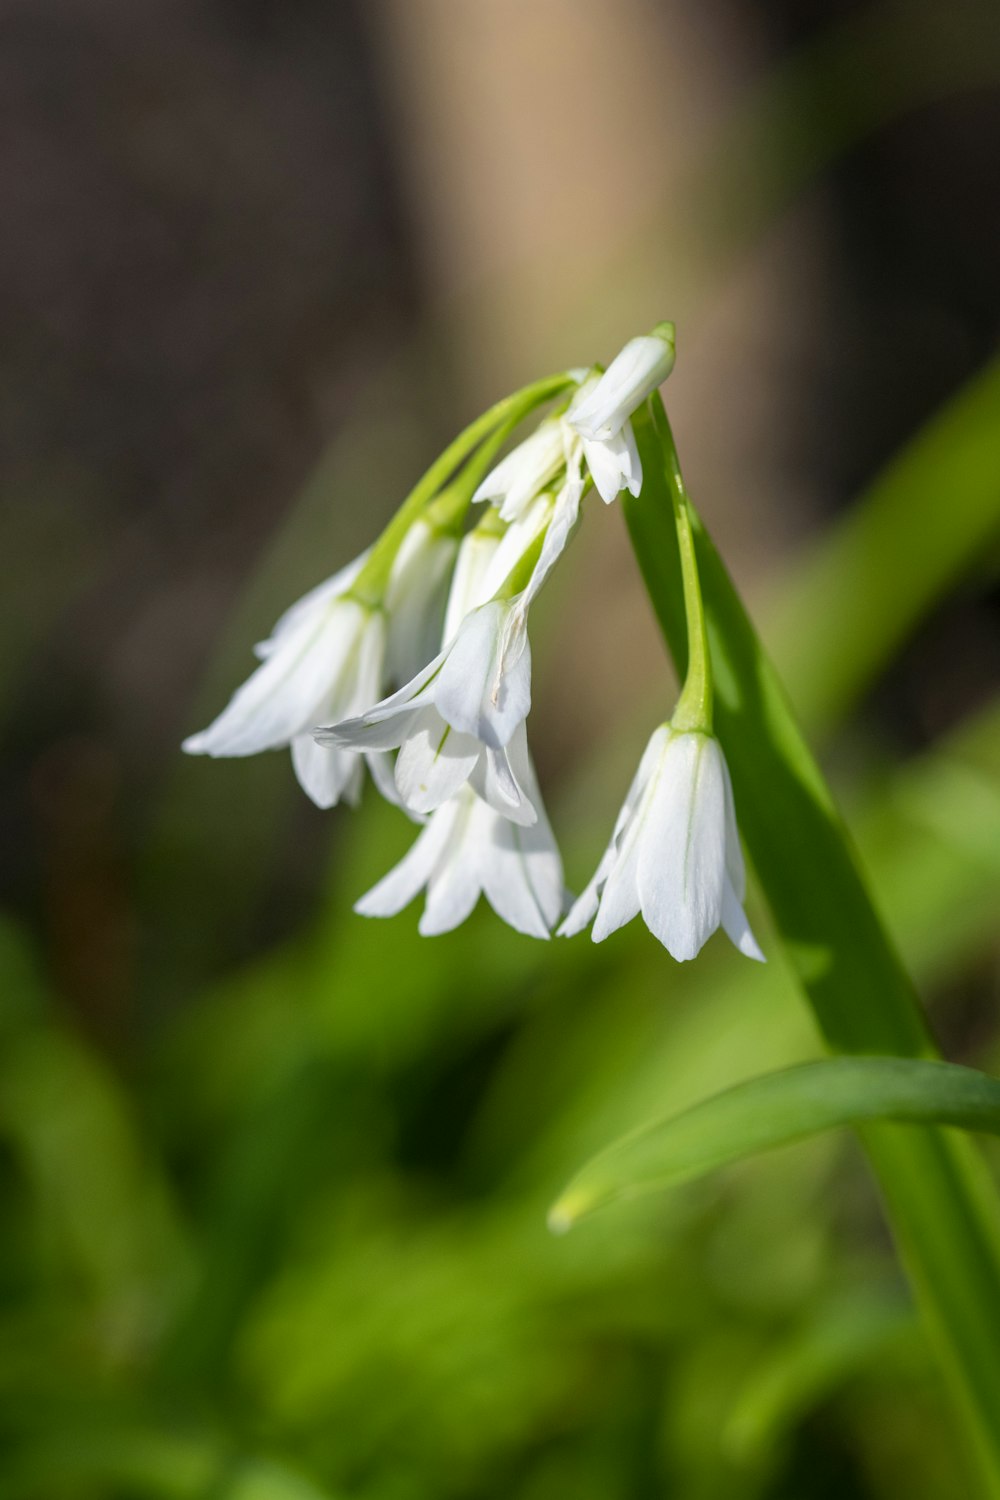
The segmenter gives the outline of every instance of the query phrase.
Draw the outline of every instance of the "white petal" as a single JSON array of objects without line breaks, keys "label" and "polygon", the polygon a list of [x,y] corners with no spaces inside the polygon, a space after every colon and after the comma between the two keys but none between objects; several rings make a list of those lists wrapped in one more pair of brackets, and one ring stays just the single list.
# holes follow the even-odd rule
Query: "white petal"
[{"label": "white petal", "polygon": [[445,658],[443,652],[397,692],[369,708],[361,715],[332,725],[318,727],[314,733],[319,744],[333,743],[360,750],[385,750],[398,747],[405,738],[415,714],[428,704],[426,689],[433,680]]},{"label": "white petal", "polygon": [[417,703],[398,711],[393,717],[370,723],[363,717],[344,720],[334,725],[316,727],[312,734],[319,745],[330,745],[364,753],[373,752],[383,752],[398,748],[404,741],[414,718],[422,711],[423,704]]},{"label": "white petal", "polygon": [[354,910],[361,915],[384,917],[394,915],[405,907],[430,880],[452,837],[458,809],[456,804],[447,804],[432,817],[402,860],[367,893],[356,902]]},{"label": "white petal", "polygon": [[455,639],[431,688],[438,711],[454,727],[477,738],[494,749],[507,743],[530,709],[530,651],[523,619],[512,604],[496,602],[482,606],[467,617]]},{"label": "white petal", "polygon": [[476,528],[463,538],[459,548],[447,603],[442,638],[445,647],[451,642],[468,613],[489,600],[496,588],[484,585],[502,541],[499,537]]},{"label": "white petal", "polygon": [[430,877],[426,905],[418,926],[419,933],[425,936],[437,935],[454,929],[470,915],[478,900],[481,890],[478,875],[475,845],[470,838],[470,824],[476,803],[474,796],[469,792],[445,806],[456,808],[455,829],[446,854]]},{"label": "white petal", "polygon": [[526,788],[536,786],[528,757],[526,727],[523,722],[514,733],[509,745],[498,750],[482,747],[476,765],[469,778],[469,784],[479,797],[496,811],[512,821],[524,826],[532,826],[538,819],[535,799]]},{"label": "white petal", "polygon": [[350,601],[337,601],[324,607],[318,616],[311,612],[283,634],[272,652],[235,694],[218,718],[205,730],[186,739],[182,747],[189,753],[203,753],[215,756],[244,756],[284,745],[315,722],[316,706],[330,694],[356,647],[370,612]]},{"label": "white petal", "polygon": [[565,907],[567,897],[562,862],[553,832],[544,808],[532,767],[527,787],[538,814],[536,823],[530,827],[515,826],[512,836],[529,883],[547,929],[554,927]]},{"label": "white petal", "polygon": [[527,507],[522,516],[508,527],[482,580],[482,594],[474,603],[478,605],[489,602],[505,582],[514,568],[547,525],[552,514],[554,505],[554,496],[547,492],[538,497]]},{"label": "white petal", "polygon": [[397,713],[406,712],[416,705],[421,698],[426,698],[426,690],[437,674],[445,658],[445,654],[441,653],[415,674],[402,688],[365,710],[362,716],[366,724],[373,724],[393,718]]},{"label": "white petal", "polygon": [[670,729],[662,724],[650,738],[616,825],[615,835],[602,863],[604,870],[604,885],[592,935],[595,942],[599,942],[637,915],[641,907],[638,882],[639,862],[648,832],[647,819],[652,794],[671,739]]},{"label": "white petal", "polygon": [[430,707],[421,711],[413,722],[396,760],[395,782],[404,805],[417,813],[430,813],[459,791],[468,779],[480,756],[481,748],[477,740],[454,729],[443,720],[435,708]]},{"label": "white petal", "polygon": [[604,881],[598,914],[594,923],[593,940],[599,942],[637,915],[642,905],[639,890],[639,869],[646,841],[650,837],[649,816],[651,803],[672,736],[668,726],[660,725],[650,738],[616,824],[615,834],[595,878],[600,879],[603,867]]},{"label": "white petal", "polygon": [[338,720],[360,715],[377,701],[383,686],[387,638],[387,625],[385,615],[380,611],[371,611],[355,642],[355,647],[333,685],[321,713],[314,715],[313,722],[314,727],[323,717]]},{"label": "white petal", "polygon": [[558,933],[567,937],[575,935],[591,922],[598,910],[600,895],[617,859],[619,842],[635,811],[644,789],[660,759],[671,732],[667,725],[661,725],[655,730],[647,744],[624,801],[617,816],[612,835],[593,876],[572,906]]},{"label": "white petal", "polygon": [[608,860],[608,868],[592,933],[593,941],[600,942],[613,932],[633,919],[641,909],[637,878],[643,828],[642,818],[645,802],[642,798],[634,815],[627,823],[612,856]]},{"label": "white petal", "polygon": [[[353,751],[317,740],[311,729],[292,740],[292,757],[294,769],[301,786],[318,806],[329,809],[342,797],[355,804],[359,799],[362,781],[362,764]],[[379,691],[383,667],[386,635],[384,618],[379,612],[372,612],[359,633],[352,654],[344,663],[338,678],[310,716],[314,723],[325,718],[337,718],[371,702]]]},{"label": "white petal", "polygon": [[578,518],[580,502],[585,484],[582,479],[573,478],[566,483],[557,498],[540,553],[523,596],[523,608],[527,608],[537,594],[552,568],[565,548]]},{"label": "white petal", "polygon": [[537,430],[502,460],[480,485],[473,497],[474,502],[488,499],[501,502],[500,513],[503,520],[510,521],[516,520],[528,504],[558,473],[564,461],[561,424],[558,418],[550,418],[540,424]]},{"label": "white petal", "polygon": [[635,498],[640,494],[643,476],[641,460],[638,450],[631,422],[626,420],[618,436],[625,446],[625,453],[622,470],[624,485]]},{"label": "white petal", "polygon": [[549,938],[549,928],[529,877],[527,862],[522,856],[520,846],[521,830],[484,808],[484,816],[490,820],[485,842],[480,848],[480,876],[484,894],[498,916],[516,930],[526,935],[544,939]]},{"label": "white petal", "polygon": [[638,866],[638,885],[643,916],[651,930],[678,962],[693,958],[720,924],[725,873],[725,811],[722,760],[717,741],[703,734],[684,733],[672,735],[644,799],[644,827]]},{"label": "white petal", "polygon": [[567,419],[585,439],[605,440],[614,436],[640,404],[667,378],[674,364],[675,351],[672,330],[669,336],[657,332],[630,340],[615,358],[597,384]]},{"label": "white petal", "polygon": [[637,495],[641,487],[642,472],[641,465],[630,423],[626,422],[623,428],[610,439],[603,441],[584,439],[583,446],[586,462],[596,488],[606,504],[612,502],[623,488],[628,488],[633,495]]},{"label": "white petal", "polygon": [[316,805],[325,809],[336,805],[350,782],[362,766],[354,752],[330,746],[320,746],[309,732],[296,736],[290,744],[294,770],[299,783]]},{"label": "white petal", "polygon": [[439,650],[444,610],[444,586],[449,569],[454,561],[458,544],[455,537],[440,535],[421,519],[411,526],[395,559],[386,589],[384,605],[389,617],[389,635],[387,659],[388,674],[395,682],[405,682],[417,673]]},{"label": "white petal", "polygon": [[588,470],[599,494],[606,504],[614,500],[622,487],[622,471],[618,456],[614,451],[612,445],[613,440],[601,442],[584,439],[584,452]]},{"label": "white petal", "polygon": [[722,909],[722,926],[728,937],[741,953],[760,962],[767,962],[751,930],[741,903],[736,894],[731,883],[727,877],[724,886]]}]

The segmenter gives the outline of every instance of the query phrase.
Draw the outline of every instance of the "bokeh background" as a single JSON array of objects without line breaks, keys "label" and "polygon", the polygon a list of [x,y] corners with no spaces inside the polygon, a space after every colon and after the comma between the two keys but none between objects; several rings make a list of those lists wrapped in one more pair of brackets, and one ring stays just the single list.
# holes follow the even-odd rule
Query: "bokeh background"
[{"label": "bokeh background", "polygon": [[[545,1207],[583,1157],[631,1125],[820,1048],[756,901],[752,916],[773,961],[761,972],[716,943],[682,970],[636,925],[608,943],[531,943],[483,912],[450,938],[418,940],[413,910],[385,925],[353,917],[350,903],[402,853],[413,830],[383,806],[321,814],[300,794],[283,753],[237,762],[184,761],[179,740],[211,719],[251,666],[249,649],[290,601],[358,552],[450,435],[498,395],[551,369],[590,363],[665,316],[678,322],[678,364],[665,392],[691,489],[751,606],[848,812],[881,906],[919,982],[948,1055],[996,1070],[1000,941],[1000,20],[993,0],[809,0],[144,0],[8,0],[0,16],[0,337],[3,781],[0,805],[0,1489],[24,1500],[461,1500],[955,1496],[966,1493],[962,1454],[860,1155],[846,1138],[798,1147],[673,1195],[615,1208],[557,1241],[544,1228]],[[646,734],[669,707],[674,684],[617,513],[588,519],[536,612],[533,744],[574,887],[591,872]]]}]

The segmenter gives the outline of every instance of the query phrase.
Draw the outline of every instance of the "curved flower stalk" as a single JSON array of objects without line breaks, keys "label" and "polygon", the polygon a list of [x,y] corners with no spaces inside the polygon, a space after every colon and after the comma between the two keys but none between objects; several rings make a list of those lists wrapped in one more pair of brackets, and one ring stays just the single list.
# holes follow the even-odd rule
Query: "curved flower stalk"
[{"label": "curved flower stalk", "polygon": [[765,961],[743,911],[746,883],[729,774],[721,747],[715,737],[700,731],[677,731],[664,723],[653,733],[617,820],[611,840],[595,874],[570,911],[559,932],[571,937],[593,921],[592,939],[598,943],[641,912],[647,926],[678,962],[693,959],[720,925],[740,952],[759,961]]},{"label": "curved flower stalk", "polygon": [[289,746],[297,780],[316,805],[327,809],[342,799],[355,804],[360,794],[365,761],[383,794],[395,799],[393,777],[384,757],[359,757],[344,750],[322,751],[312,737],[312,727],[325,719],[356,716],[383,693],[394,662],[403,662],[407,648],[427,637],[428,622],[437,621],[444,577],[456,543],[419,520],[410,527],[392,563],[381,604],[353,593],[370,557],[366,553],[292,605],[277,622],[269,638],[254,649],[262,662],[209,727],[183,740],[186,753],[235,758]]},{"label": "curved flower stalk", "polygon": [[500,918],[519,932],[546,940],[564,908],[564,883],[560,856],[526,752],[523,777],[538,818],[531,828],[517,825],[484,802],[470,787],[463,787],[435,811],[403,860],[354,905],[360,915],[383,917],[396,915],[426,886],[426,903],[418,928],[426,936],[452,931],[470,915],[482,894]]}]

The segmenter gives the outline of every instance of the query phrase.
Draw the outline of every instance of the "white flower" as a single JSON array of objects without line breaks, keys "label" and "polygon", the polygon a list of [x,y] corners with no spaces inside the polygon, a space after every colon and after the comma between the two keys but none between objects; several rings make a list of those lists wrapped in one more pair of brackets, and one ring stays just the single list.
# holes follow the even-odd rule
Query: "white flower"
[{"label": "white flower", "polygon": [[289,746],[298,782],[317,805],[328,809],[342,798],[354,803],[360,795],[365,759],[380,791],[398,801],[387,757],[373,755],[362,758],[344,748],[322,749],[312,735],[313,726],[332,719],[355,717],[378,700],[385,688],[388,650],[397,661],[403,661],[403,641],[427,641],[426,616],[433,618],[442,572],[454,553],[419,520],[408,532],[394,562],[386,588],[385,605],[393,611],[387,627],[387,612],[352,597],[350,592],[368,557],[367,552],[293,604],[278,620],[269,638],[254,648],[262,663],[236,693],[212,725],[182,742],[185,752],[220,757],[237,757]]},{"label": "white flower", "polygon": [[530,650],[522,618],[511,603],[492,601],[467,615],[452,643],[403,688],[361,714],[316,731],[317,743],[349,753],[399,749],[394,781],[405,806],[418,813],[434,811],[471,779],[482,797],[509,818],[527,824],[535,821],[536,811],[523,786],[521,748],[525,720],[530,704]]},{"label": "white flower", "polygon": [[508,522],[517,520],[531,501],[555,479],[567,462],[566,447],[567,436],[562,418],[552,417],[543,421],[535,431],[501,460],[479,485],[473,496],[473,504],[487,500],[498,503],[501,519]]},{"label": "white flower", "polygon": [[633,496],[639,496],[642,480],[642,468],[630,421],[626,419],[615,432],[606,437],[595,437],[580,428],[578,422],[579,413],[585,410],[605,377],[592,375],[581,386],[574,396],[565,415],[564,424],[570,436],[566,448],[575,455],[580,450],[595,487],[606,504],[611,503],[622,489],[628,489]]},{"label": "white flower", "polygon": [[523,780],[527,757],[524,722],[530,706],[530,657],[523,600],[499,601],[492,597],[551,515],[551,497],[543,497],[501,537],[479,527],[467,535],[460,546],[446,612],[443,650],[401,689],[358,716],[317,731],[317,743],[350,752],[377,752],[399,748],[395,769],[395,787],[405,807],[418,814],[432,813],[468,782],[486,802],[510,820],[531,825],[538,815]]},{"label": "white flower", "polygon": [[623,348],[584,400],[567,420],[585,439],[607,443],[622,431],[629,417],[654,390],[665,381],[673,368],[675,357],[674,329],[672,324],[662,322],[649,334],[632,339]]},{"label": "white flower", "polygon": [[529,762],[525,773],[529,793],[538,811],[538,821],[530,828],[517,826],[483,802],[467,786],[437,809],[403,860],[354,906],[361,915],[387,917],[400,912],[425,886],[428,894],[418,930],[425,936],[448,932],[467,919],[482,893],[498,915],[518,932],[545,939],[564,908],[564,890],[561,860]]},{"label": "white flower", "polygon": [[678,732],[663,724],[653,733],[618,819],[609,845],[591,882],[574,904],[559,932],[570,937],[594,920],[593,940],[600,941],[641,912],[648,927],[677,960],[693,959],[720,924],[742,954],[764,961],[741,906],[745,895],[745,872],[738,836],[730,778],[721,747],[715,737],[699,732]]},{"label": "white flower", "polygon": [[584,464],[604,502],[609,504],[625,487],[638,496],[642,480],[641,464],[630,424],[627,420],[605,440],[576,430],[576,412],[585,408],[603,377],[585,374],[564,415],[545,419],[533,434],[512,450],[484,479],[473,496],[473,502],[489,500],[498,505],[501,519],[516,522],[539,494],[562,478],[556,506],[568,490],[573,498],[568,502],[574,513],[585,486]]}]

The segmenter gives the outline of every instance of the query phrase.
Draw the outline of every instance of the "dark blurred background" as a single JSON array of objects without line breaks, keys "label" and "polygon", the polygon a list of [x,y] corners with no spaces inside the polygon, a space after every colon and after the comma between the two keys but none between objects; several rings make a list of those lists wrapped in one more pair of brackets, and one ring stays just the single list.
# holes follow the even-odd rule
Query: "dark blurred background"
[{"label": "dark blurred background", "polygon": [[[381,1132],[394,1171],[429,1182],[431,1201],[495,1190],[499,1167],[456,1170],[455,1145],[499,1085],[513,1048],[527,1049],[549,957],[512,935],[490,938],[502,974],[494,1024],[457,1042],[432,1026],[396,1074],[378,954],[415,952],[412,912],[369,939],[349,912],[358,862],[374,878],[406,833],[373,811],[352,835],[348,813],[319,814],[298,792],[283,754],[245,762],[182,762],[179,740],[212,717],[250,667],[249,648],[287,603],[360,550],[439,446],[490,399],[546,370],[609,357],[626,338],[666,316],[677,320],[679,359],[666,393],[692,488],[738,580],[760,610],[895,454],[995,355],[1000,325],[1000,20],[994,3],[735,3],[725,0],[239,0],[7,0],[0,14],[0,374],[3,602],[0,695],[5,747],[0,827],[3,901],[48,1015],[79,1037],[128,1098],[191,1223],[202,1226],[218,1184],[254,1167],[222,1164],[238,1107],[185,1106],[186,1058],[225,1048],[239,1008],[209,1037],[182,1030],[217,990],[326,928],[331,860],[342,919],[320,992],[361,971],[371,1044],[347,1049],[305,1105],[304,1133]],[[617,517],[583,532],[539,622],[536,751],[553,809],[588,810],[570,854],[574,884],[601,843],[644,727],[670,691],[662,655]],[[876,768],[921,753],[987,705],[1000,680],[996,538],[971,571],[927,612],[830,742],[851,800]],[[536,1478],[516,1434],[497,1460],[507,1491],[440,1440],[439,1461],[458,1477],[432,1485],[433,1456],[408,1469],[405,1421],[386,1438],[400,1465],[339,1456],[322,1400],[300,1420],[292,1394],[233,1429],[259,1429],[321,1481],[371,1495],[585,1494],[582,1478]],[[657,1430],[658,1338],[646,1331],[633,1351],[622,1405],[597,1494],[714,1493]],[[821,1423],[761,1484],[773,1495],[894,1494],[892,1457],[846,1457],[853,1414],[832,1435]],[[951,975],[957,1045],[995,1022],[995,945]],[[247,1300],[281,1267],[286,1229],[250,1213]],[[5,1278],[15,1303],[57,1311],[72,1293],[33,1281],[31,1234]],[[239,1410],[228,1367],[240,1297],[195,1408]],[[146,1494],[124,1482],[69,1474],[37,1493]],[[137,1390],[166,1314],[160,1309],[125,1362]],[[910,1430],[896,1444],[932,1496],[935,1470]],[[27,1211],[17,1149],[4,1159],[13,1216]],[[558,963],[568,994],[581,990],[589,950]],[[401,1362],[356,1395],[362,1406],[385,1379],[431,1381]],[[622,1289],[612,1342],[619,1351],[635,1334]],[[373,1145],[356,1154],[381,1192],[388,1169]],[[498,1124],[483,1162],[515,1152]],[[445,939],[425,962],[453,971]],[[555,1008],[541,1054],[559,1052]],[[720,1493],[758,1493],[729,1474]],[[493,1117],[517,1118],[516,1090]],[[378,1346],[383,1308],[361,1341]]]}]

